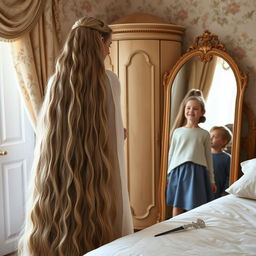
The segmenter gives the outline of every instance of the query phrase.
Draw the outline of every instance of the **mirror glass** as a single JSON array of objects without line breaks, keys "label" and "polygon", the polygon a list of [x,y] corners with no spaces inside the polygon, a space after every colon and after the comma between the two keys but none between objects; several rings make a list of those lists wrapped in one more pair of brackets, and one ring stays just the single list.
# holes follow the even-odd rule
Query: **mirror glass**
[{"label": "mirror glass", "polygon": [[242,108],[244,91],[247,84],[247,75],[239,70],[238,66],[230,56],[226,52],[225,46],[220,43],[217,36],[212,34],[208,31],[205,31],[202,36],[197,37],[194,43],[190,46],[185,54],[179,59],[170,72],[165,74],[164,78],[165,90],[165,95],[163,124],[162,145],[159,192],[160,194],[160,220],[166,219],[166,194],[167,177],[170,130],[177,114],[181,103],[184,97],[189,90],[193,88],[201,90],[206,101],[206,122],[198,125],[209,131],[212,126],[222,126],[226,125],[233,133],[232,148],[225,149],[232,154],[231,161],[230,184],[231,184],[240,177],[239,170],[240,163],[239,158]]},{"label": "mirror glass", "polygon": [[188,90],[192,88],[197,88],[200,80],[204,80],[204,84],[207,88],[204,96],[206,103],[206,122],[199,125],[201,127],[209,131],[211,127],[215,126],[228,125],[229,129],[233,126],[235,115],[235,107],[237,91],[237,86],[234,73],[229,64],[221,57],[215,56],[207,63],[203,63],[198,56],[193,56],[183,65],[177,73],[173,82],[170,98],[171,103],[170,106],[170,127],[171,127],[177,114],[180,104]]}]

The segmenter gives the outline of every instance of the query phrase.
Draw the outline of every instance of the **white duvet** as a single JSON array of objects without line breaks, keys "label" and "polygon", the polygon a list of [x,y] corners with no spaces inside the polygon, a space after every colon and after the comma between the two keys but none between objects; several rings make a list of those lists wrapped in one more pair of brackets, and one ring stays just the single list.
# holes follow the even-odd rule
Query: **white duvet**
[{"label": "white duvet", "polygon": [[[138,232],[116,240],[84,255],[87,256],[168,256],[176,255],[179,256],[193,255],[200,256],[216,256],[227,255],[234,256],[238,255],[249,256],[256,256],[256,200],[244,199],[232,195],[228,195],[168,220],[157,224]],[[191,223],[193,220],[195,223],[198,218],[204,219],[206,227],[202,229],[191,229],[174,233],[167,234],[159,237],[154,237],[155,234],[186,224]]]}]

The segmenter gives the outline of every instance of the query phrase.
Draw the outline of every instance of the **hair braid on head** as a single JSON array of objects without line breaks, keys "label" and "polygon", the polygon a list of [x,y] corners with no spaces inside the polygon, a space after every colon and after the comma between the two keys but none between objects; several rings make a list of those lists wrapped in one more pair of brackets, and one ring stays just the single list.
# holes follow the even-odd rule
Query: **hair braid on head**
[{"label": "hair braid on head", "polygon": [[194,96],[197,97],[195,96],[199,97],[203,97],[203,94],[201,90],[197,89],[193,89],[195,88],[191,89],[185,96],[184,99],[187,99],[189,97]]},{"label": "hair braid on head", "polygon": [[57,61],[55,72],[48,86],[38,123],[37,142],[33,167],[33,176],[31,180],[31,195],[24,232],[20,244],[20,255],[41,256],[49,255],[62,256],[66,255],[79,256],[101,245],[111,241],[113,236],[111,226],[111,212],[114,207],[109,192],[111,172],[111,164],[108,156],[109,152],[108,143],[109,134],[107,108],[106,76],[104,62],[102,36],[106,39],[111,36],[111,29],[99,20],[85,17],[79,20],[73,27],[69,34],[63,49]]},{"label": "hair braid on head", "polygon": [[84,17],[80,19],[72,26],[72,30],[85,28],[98,31],[103,37],[105,41],[109,38],[112,32],[111,28],[108,26],[102,21],[98,19],[96,19],[92,17]]}]

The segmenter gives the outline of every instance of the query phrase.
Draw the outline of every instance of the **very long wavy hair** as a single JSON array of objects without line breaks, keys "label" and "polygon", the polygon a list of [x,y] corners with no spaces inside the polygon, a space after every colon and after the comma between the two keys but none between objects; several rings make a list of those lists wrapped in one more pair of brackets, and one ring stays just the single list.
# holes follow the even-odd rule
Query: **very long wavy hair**
[{"label": "very long wavy hair", "polygon": [[57,61],[55,73],[50,80],[38,123],[37,143],[35,153],[31,186],[31,198],[28,207],[24,231],[20,241],[20,255],[41,256],[79,256],[113,239],[111,227],[110,213],[114,207],[110,200],[109,185],[111,164],[108,157],[108,127],[106,82],[107,78],[104,66],[104,47],[102,41],[106,41],[111,35],[111,29],[98,19],[85,17],[76,22],[69,34],[63,49]]}]

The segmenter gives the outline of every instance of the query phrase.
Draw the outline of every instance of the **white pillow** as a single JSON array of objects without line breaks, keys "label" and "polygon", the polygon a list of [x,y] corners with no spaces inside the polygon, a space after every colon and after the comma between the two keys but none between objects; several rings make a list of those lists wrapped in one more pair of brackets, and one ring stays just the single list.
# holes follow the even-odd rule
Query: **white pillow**
[{"label": "white pillow", "polygon": [[254,159],[247,160],[243,162],[242,161],[240,165],[241,165],[242,172],[244,173],[248,172],[246,171],[253,168],[256,172],[256,158],[252,158]]},{"label": "white pillow", "polygon": [[251,168],[248,168],[242,177],[231,185],[230,187],[226,189],[226,193],[227,192],[236,196],[251,199],[256,199],[256,168],[249,167]]}]

